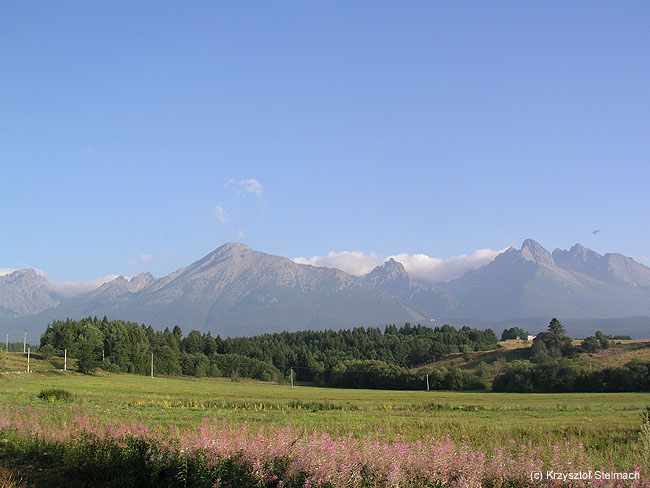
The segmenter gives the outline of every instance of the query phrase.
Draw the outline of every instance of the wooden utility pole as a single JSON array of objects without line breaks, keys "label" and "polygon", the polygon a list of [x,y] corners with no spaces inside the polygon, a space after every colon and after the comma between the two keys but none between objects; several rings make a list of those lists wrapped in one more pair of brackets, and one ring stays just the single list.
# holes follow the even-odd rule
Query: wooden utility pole
[{"label": "wooden utility pole", "polygon": [[154,376],[154,355],[152,351],[151,356],[151,370],[150,375],[152,379]]},{"label": "wooden utility pole", "polygon": [[27,373],[31,372],[30,371],[30,348],[28,348],[27,351]]},{"label": "wooden utility pole", "polygon": [[291,385],[291,389],[294,389],[293,372],[292,368],[290,368],[290,373]]}]

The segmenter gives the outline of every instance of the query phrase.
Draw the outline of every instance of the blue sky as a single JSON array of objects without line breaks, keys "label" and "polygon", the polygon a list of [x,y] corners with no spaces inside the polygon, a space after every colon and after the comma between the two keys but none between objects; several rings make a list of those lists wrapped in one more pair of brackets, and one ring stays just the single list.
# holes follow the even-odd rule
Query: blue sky
[{"label": "blue sky", "polygon": [[12,2],[3,3],[0,19],[0,173],[2,177],[0,268],[36,267],[56,281],[88,280],[110,274],[130,275],[149,269],[159,277],[195,260],[227,241],[242,241],[259,250],[290,257],[311,257],[352,250],[383,257],[404,253],[446,259],[484,249],[500,250],[531,236],[550,250],[579,242],[599,252],[622,252],[650,265],[650,89],[650,4],[646,2],[177,2]]}]

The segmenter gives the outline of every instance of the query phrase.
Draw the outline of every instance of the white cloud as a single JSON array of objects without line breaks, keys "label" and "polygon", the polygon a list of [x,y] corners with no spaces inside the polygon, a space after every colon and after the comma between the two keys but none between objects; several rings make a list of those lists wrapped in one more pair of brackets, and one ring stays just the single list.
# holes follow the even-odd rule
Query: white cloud
[{"label": "white cloud", "polygon": [[423,254],[408,254],[404,253],[390,256],[384,258],[375,253],[367,254],[361,251],[352,251],[332,252],[325,256],[316,256],[309,258],[299,257],[292,260],[297,263],[337,268],[354,275],[360,276],[368,273],[376,266],[380,265],[388,259],[392,258],[401,263],[407,271],[413,278],[431,283],[449,281],[458,278],[468,271],[476,269],[489,263],[504,250],[497,251],[488,249],[480,249],[469,255],[461,255],[447,259],[436,258]]},{"label": "white cloud", "polygon": [[445,260],[428,256],[424,254],[419,254],[409,255],[405,253],[391,256],[395,260],[402,263],[407,271],[413,278],[431,283],[440,282],[447,282],[460,277],[466,272],[470,270],[476,269],[492,262],[496,256],[505,250],[480,249],[468,255],[460,255]]},{"label": "white cloud", "polygon": [[1,276],[7,275],[10,274],[17,270],[14,268],[0,268],[0,276]]},{"label": "white cloud", "polygon": [[224,209],[221,205],[217,205],[214,211],[213,210],[213,215],[219,223],[223,225],[227,223],[228,219],[227,213],[226,213]]},{"label": "white cloud", "polygon": [[60,283],[49,282],[49,288],[59,294],[67,298],[89,292],[99,287],[103,284],[112,281],[119,276],[111,274],[104,277],[82,282],[69,281]]},{"label": "white cloud", "polygon": [[249,178],[251,179],[242,180],[237,183],[243,188],[245,194],[250,193],[255,194],[259,198],[263,198],[263,188],[261,184],[258,180],[254,178]]},{"label": "white cloud", "polygon": [[310,258],[298,257],[293,259],[294,262],[301,264],[307,264],[316,266],[336,268],[354,275],[362,275],[368,273],[375,267],[383,263],[385,259],[374,253],[366,254],[360,251],[343,251],[341,252],[331,252],[325,256],[315,256]]}]

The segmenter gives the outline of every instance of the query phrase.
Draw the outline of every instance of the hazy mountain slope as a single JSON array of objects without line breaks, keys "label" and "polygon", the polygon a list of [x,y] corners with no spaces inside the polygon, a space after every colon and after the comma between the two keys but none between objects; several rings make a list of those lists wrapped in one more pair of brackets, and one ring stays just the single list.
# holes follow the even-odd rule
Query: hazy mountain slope
[{"label": "hazy mountain slope", "polygon": [[37,313],[56,306],[63,300],[62,297],[50,290],[47,279],[31,269],[21,269],[6,275],[0,276],[0,317],[18,317]]},{"label": "hazy mountain slope", "polygon": [[198,261],[156,281],[150,274],[137,280],[142,286],[135,291],[124,278],[119,278],[87,294],[71,299],[58,307],[20,321],[22,327],[29,326],[43,330],[47,322],[55,318],[78,317],[93,315],[150,323],[157,328],[178,325],[185,329],[211,330],[214,334],[231,335],[247,335],[272,331],[352,327],[360,325],[382,325],[388,323],[416,322],[424,319],[424,315],[400,299],[366,284],[360,279],[338,270],[297,264],[288,259],[255,251],[243,244],[226,244]]},{"label": "hazy mountain slope", "polygon": [[556,265],[564,269],[576,271],[598,280],[617,285],[625,284],[636,287],[650,287],[650,269],[630,258],[617,253],[608,253],[603,256],[576,243],[569,251],[556,249],[552,254]]},{"label": "hazy mountain slope", "polygon": [[[645,270],[650,270],[628,258],[632,263],[625,261],[625,265],[618,267],[616,272],[607,274],[613,278],[605,282],[597,278],[596,266],[586,266],[572,263],[563,250],[555,253],[563,267],[558,266],[555,257],[533,240],[527,239],[520,250],[510,248],[488,265],[467,273],[462,277],[443,286],[448,293],[457,299],[459,307],[437,310],[439,316],[479,318],[485,320],[503,320],[510,317],[557,316],[579,319],[620,317],[642,315],[650,315],[650,289],[644,286],[635,286],[617,281],[620,277],[634,276],[642,278]],[[610,259],[589,251],[600,259]],[[574,268],[592,272],[592,276]]]},{"label": "hazy mountain slope", "polygon": [[[634,322],[608,322],[622,326],[641,327],[650,312],[650,269],[620,254],[600,255],[577,244],[568,251],[556,250],[552,254],[529,238],[519,249],[509,248],[489,264],[448,283],[428,284],[412,279],[400,263],[392,259],[360,278],[335,269],[298,264],[288,259],[255,251],[243,244],[226,244],[194,263],[157,280],[148,272],[130,280],[120,277],[86,294],[62,301],[47,289],[47,280],[31,270],[0,277],[0,330],[9,331],[35,330],[40,334],[51,320],[96,315],[148,323],[157,328],[179,325],[185,329],[197,329],[225,335],[248,335],[272,331],[352,327],[362,325],[430,321],[474,324],[506,324],[524,320],[533,325],[545,326],[553,316],[567,323],[574,321],[577,327],[587,327],[591,320],[638,316]],[[604,326],[603,331],[618,333]]]},{"label": "hazy mountain slope", "polygon": [[357,325],[376,325],[392,321],[419,320],[423,316],[397,298],[368,286],[360,280],[339,270],[297,264],[288,259],[255,251],[243,244],[226,244],[193,264],[155,282],[140,293],[134,303],[139,308],[145,309],[163,325],[173,325],[171,318],[179,320],[188,315],[193,316],[192,327],[230,335],[311,328],[339,328]]}]

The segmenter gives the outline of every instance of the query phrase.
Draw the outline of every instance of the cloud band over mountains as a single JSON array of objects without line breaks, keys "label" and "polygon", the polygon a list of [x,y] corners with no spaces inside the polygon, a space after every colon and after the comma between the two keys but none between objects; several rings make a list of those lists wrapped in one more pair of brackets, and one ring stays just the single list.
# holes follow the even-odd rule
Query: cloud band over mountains
[{"label": "cloud band over mountains", "polygon": [[479,249],[470,254],[464,254],[446,259],[431,257],[425,254],[410,254],[404,253],[384,257],[372,252],[367,254],[361,251],[351,251],[331,252],[324,256],[316,256],[309,258],[297,257],[292,260],[300,264],[307,264],[315,266],[333,267],[354,275],[360,276],[368,273],[375,267],[392,258],[401,263],[409,274],[416,279],[430,283],[447,282],[460,277],[466,272],[487,265],[499,254],[506,250]]}]

